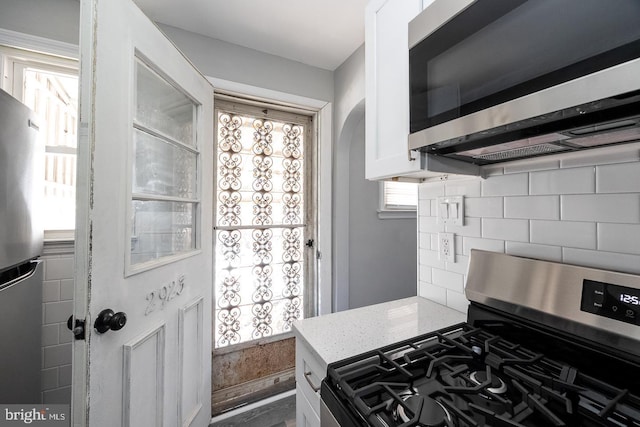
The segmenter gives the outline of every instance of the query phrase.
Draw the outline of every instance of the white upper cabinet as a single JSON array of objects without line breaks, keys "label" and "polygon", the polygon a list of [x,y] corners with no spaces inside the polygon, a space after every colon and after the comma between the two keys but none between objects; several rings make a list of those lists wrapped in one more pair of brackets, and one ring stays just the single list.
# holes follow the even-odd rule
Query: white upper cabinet
[{"label": "white upper cabinet", "polygon": [[409,77],[408,54],[408,24],[422,9],[424,0],[371,0],[367,5],[365,15],[365,62],[366,84],[365,116],[366,130],[366,179],[380,179],[414,174],[421,171],[421,162],[416,153],[410,153],[408,149],[409,121]]},{"label": "white upper cabinet", "polygon": [[408,23],[435,0],[370,0],[365,10],[365,62],[366,84],[365,117],[366,127],[365,131],[366,163],[365,178],[372,180],[404,177],[421,178],[449,174],[479,175],[479,167],[453,160],[409,151],[408,145],[409,127],[409,72]]}]

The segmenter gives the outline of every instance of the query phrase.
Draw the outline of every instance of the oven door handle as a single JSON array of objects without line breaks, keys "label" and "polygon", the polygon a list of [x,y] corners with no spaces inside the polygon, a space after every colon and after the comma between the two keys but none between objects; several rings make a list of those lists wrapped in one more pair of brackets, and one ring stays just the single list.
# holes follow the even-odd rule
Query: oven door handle
[{"label": "oven door handle", "polygon": [[316,393],[321,390],[319,385],[317,386],[312,383],[311,379],[311,375],[313,375],[314,374],[310,371],[306,372],[305,371],[304,376],[305,378],[312,390]]}]

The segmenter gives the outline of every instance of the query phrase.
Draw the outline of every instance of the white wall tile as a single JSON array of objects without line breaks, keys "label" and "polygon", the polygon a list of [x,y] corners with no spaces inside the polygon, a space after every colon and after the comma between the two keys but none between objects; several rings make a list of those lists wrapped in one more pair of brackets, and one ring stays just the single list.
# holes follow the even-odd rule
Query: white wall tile
[{"label": "white wall tile", "polygon": [[595,167],[585,167],[583,168],[577,168],[538,172],[532,172],[530,175],[530,195],[536,195],[559,194],[572,194],[595,193]]},{"label": "white wall tile", "polygon": [[41,390],[48,390],[53,389],[58,387],[58,368],[51,368],[47,369],[43,369],[41,372]]},{"label": "white wall tile", "polygon": [[46,346],[55,345],[59,344],[59,337],[58,333],[59,329],[57,324],[50,325],[43,325],[42,327],[41,338],[42,346]]},{"label": "white wall tile", "polygon": [[47,347],[44,350],[44,367],[48,368],[56,366],[71,364],[72,358],[72,354],[71,352],[72,348],[71,344],[64,344],[60,345]]},{"label": "white wall tile", "polygon": [[464,275],[467,273],[469,261],[469,257],[464,255],[456,255],[456,263],[446,262],[445,267],[447,271],[449,271]]},{"label": "white wall tile", "polygon": [[586,222],[552,221],[540,220],[533,220],[529,223],[531,228],[530,241],[536,243],[557,246],[563,246],[590,249],[596,249],[596,223]]},{"label": "white wall tile", "polygon": [[546,159],[532,159],[525,162],[515,162],[512,164],[504,166],[504,173],[509,174],[527,172],[546,170],[558,169],[560,166],[560,161],[556,159],[552,160]]},{"label": "white wall tile", "polygon": [[428,266],[424,265],[421,265],[420,264],[418,274],[419,272],[419,276],[418,280],[423,282],[432,283],[432,268]]},{"label": "white wall tile", "polygon": [[563,262],[567,263],[610,270],[630,273],[635,274],[640,274],[640,256],[636,255],[624,254],[609,252],[590,250],[586,250],[571,248],[563,248]]},{"label": "white wall tile", "polygon": [[454,251],[456,255],[456,256],[464,254],[463,253],[463,236],[459,235],[455,235],[454,237],[455,245]]},{"label": "white wall tile", "polygon": [[72,365],[66,365],[58,368],[59,370],[59,386],[70,386],[72,381]]},{"label": "white wall tile", "polygon": [[419,185],[418,189],[418,193],[419,199],[433,199],[445,195],[444,190],[444,182],[429,182],[427,183],[423,183]]},{"label": "white wall tile", "polygon": [[74,261],[72,257],[64,257],[62,258],[51,258],[46,260],[45,273],[45,280],[51,280],[68,279],[73,277],[73,263]]},{"label": "white wall tile", "polygon": [[435,269],[435,267],[432,271],[432,282],[438,284],[438,285],[457,292],[463,292],[464,288],[464,275],[440,269]]},{"label": "white wall tile", "polygon": [[461,225],[447,224],[445,226],[445,230],[448,232],[453,233],[457,235],[473,237],[481,237],[481,218],[464,218],[464,225],[460,226]]},{"label": "white wall tile", "polygon": [[48,391],[43,392],[43,403],[48,404],[69,404],[71,401],[71,387],[63,387]]},{"label": "white wall tile", "polygon": [[529,241],[529,221],[524,219],[508,219],[482,218],[482,237],[484,238],[500,240],[507,240],[527,242]]},{"label": "white wall tile", "polygon": [[68,300],[73,300],[74,286],[74,280],[72,279],[69,279],[65,280],[61,280],[60,283],[60,299],[61,301]]},{"label": "white wall tile", "polygon": [[473,178],[471,179],[457,180],[449,181],[445,183],[445,196],[456,196],[460,195],[468,197],[479,197],[481,194],[481,178]]},{"label": "white wall tile", "polygon": [[505,244],[506,246],[506,253],[512,255],[538,259],[551,261],[562,262],[562,248],[558,246],[541,245],[528,243],[507,241]]},{"label": "white wall tile", "polygon": [[418,295],[446,306],[447,292],[446,288],[440,287],[429,283],[421,282],[419,284]]},{"label": "white wall tile", "polygon": [[419,232],[428,233],[435,233],[444,231],[444,224],[437,223],[436,217],[420,217],[418,222],[419,222],[418,228]]},{"label": "white wall tile", "polygon": [[431,199],[420,199],[418,202],[418,209],[417,214],[420,216],[426,215],[430,215],[431,209]]},{"label": "white wall tile", "polygon": [[52,302],[44,304],[44,323],[48,324],[60,322],[66,322],[68,318],[72,313],[73,307],[73,301],[63,301],[61,302]]},{"label": "white wall tile", "polygon": [[444,261],[441,261],[438,256],[438,252],[434,250],[419,250],[419,262],[421,266],[424,265],[430,267],[445,269],[445,265]]},{"label": "white wall tile", "polygon": [[463,254],[467,256],[469,255],[471,249],[477,249],[496,252],[504,252],[504,241],[500,240],[495,240],[479,238],[465,237],[463,239]]},{"label": "white wall tile", "polygon": [[481,190],[482,196],[498,196],[521,195],[528,195],[528,184],[529,178],[528,174],[522,173],[524,174],[518,174],[498,176],[491,176],[482,182]]},{"label": "white wall tile", "polygon": [[469,302],[464,294],[450,290],[447,290],[447,306],[461,312],[467,312],[468,308]]},{"label": "white wall tile", "polygon": [[66,322],[65,322],[57,324],[58,328],[59,326],[59,342],[60,344],[72,342],[73,338],[73,334],[72,333],[67,327]]},{"label": "white wall tile", "polygon": [[596,192],[601,193],[625,193],[629,192],[640,193],[640,162],[629,163],[612,165],[600,166],[596,167]]},{"label": "white wall tile", "polygon": [[503,197],[476,197],[472,198],[464,198],[464,212],[466,217],[474,217],[478,218],[483,217],[490,217],[499,218],[503,217],[504,208]]},{"label": "white wall tile", "polygon": [[432,234],[428,233],[420,232],[419,235],[419,241],[418,239],[420,249],[427,249],[427,250],[431,249],[431,238]]},{"label": "white wall tile", "polygon": [[504,197],[504,217],[507,218],[545,219],[556,220],[560,219],[560,196],[534,196]]},{"label": "white wall tile", "polygon": [[561,220],[578,221],[614,222],[623,223],[640,223],[640,194],[598,194],[596,195],[565,195],[561,196]]},{"label": "white wall tile", "polygon": [[630,254],[640,255],[640,225],[636,224],[622,224],[602,223],[598,225],[597,233],[598,239],[598,250]]},{"label": "white wall tile", "polygon": [[56,302],[60,300],[60,280],[50,280],[48,281],[44,281],[43,283],[42,298],[43,302]]},{"label": "white wall tile", "polygon": [[[561,160],[561,168],[585,166],[590,165],[601,165],[606,164],[621,163],[640,160],[640,149],[633,149],[631,145],[617,146],[613,150],[612,147],[582,151],[566,157]],[[637,147],[639,144],[632,144]]]}]

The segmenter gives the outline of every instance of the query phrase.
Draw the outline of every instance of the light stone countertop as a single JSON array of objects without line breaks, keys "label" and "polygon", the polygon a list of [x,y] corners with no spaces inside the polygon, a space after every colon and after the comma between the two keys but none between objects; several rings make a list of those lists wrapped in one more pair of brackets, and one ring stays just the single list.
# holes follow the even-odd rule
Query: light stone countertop
[{"label": "light stone countertop", "polygon": [[314,354],[325,371],[328,364],[352,356],[406,339],[436,330],[447,326],[466,321],[466,314],[421,297],[411,297],[398,300],[297,321],[292,325],[297,339],[301,339]]}]

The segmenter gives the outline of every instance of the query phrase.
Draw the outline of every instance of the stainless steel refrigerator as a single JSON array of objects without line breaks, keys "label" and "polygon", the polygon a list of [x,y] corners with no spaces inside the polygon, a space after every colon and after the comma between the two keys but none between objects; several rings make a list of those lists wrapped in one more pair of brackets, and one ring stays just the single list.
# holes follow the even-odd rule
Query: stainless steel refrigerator
[{"label": "stainless steel refrigerator", "polygon": [[0,404],[40,403],[40,381],[42,365],[41,335],[42,325],[42,293],[43,271],[42,264],[38,257],[42,254],[43,238],[41,203],[43,196],[43,182],[42,175],[44,150],[39,140],[35,113],[4,91],[0,90],[0,338],[2,345],[0,351]]}]

